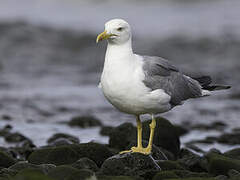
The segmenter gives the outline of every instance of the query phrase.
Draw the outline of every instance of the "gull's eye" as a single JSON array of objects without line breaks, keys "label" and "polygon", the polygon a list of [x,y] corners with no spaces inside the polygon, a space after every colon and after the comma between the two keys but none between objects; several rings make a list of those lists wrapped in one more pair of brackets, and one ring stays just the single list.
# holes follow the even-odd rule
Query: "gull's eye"
[{"label": "gull's eye", "polygon": [[124,28],[123,27],[119,27],[118,29],[117,27],[117,31],[123,31]]}]

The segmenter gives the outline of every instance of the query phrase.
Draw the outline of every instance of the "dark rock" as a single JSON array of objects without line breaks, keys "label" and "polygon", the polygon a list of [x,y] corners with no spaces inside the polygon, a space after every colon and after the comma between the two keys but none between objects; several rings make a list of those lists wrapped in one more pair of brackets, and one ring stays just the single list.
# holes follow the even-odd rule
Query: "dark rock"
[{"label": "dark rock", "polygon": [[106,160],[103,164],[100,171],[100,174],[114,176],[118,176],[122,175],[129,176],[140,176],[145,178],[150,179],[154,176],[154,174],[160,170],[159,166],[157,164],[150,155],[145,155],[138,153],[127,153],[123,154],[119,154],[111,157]]},{"label": "dark rock", "polygon": [[67,123],[71,126],[77,126],[82,128],[89,127],[100,126],[102,125],[101,121],[95,118],[96,117],[86,116],[77,116],[75,117],[74,117]]},{"label": "dark rock", "polygon": [[50,147],[39,149],[35,151],[30,155],[28,159],[30,163],[37,164],[51,164],[60,165],[71,164],[84,157],[87,157],[92,160],[100,167],[104,161],[106,159],[111,156],[112,156],[112,154],[108,148],[104,145],[96,143],[84,143],[82,144],[76,144],[64,146]]},{"label": "dark rock", "polygon": [[143,178],[139,177],[124,176],[109,176],[101,175],[96,177],[98,178],[96,179],[101,180],[145,180]]},{"label": "dark rock", "polygon": [[[197,146],[192,143],[195,143],[195,141],[190,141],[192,142],[189,142],[185,144],[186,148],[187,148],[199,153],[204,153],[204,151]],[[198,141],[197,140],[197,142],[198,142]]]},{"label": "dark rock", "polygon": [[55,180],[45,175],[40,171],[36,169],[25,169],[23,170],[22,170],[16,174],[17,175],[10,179],[13,180]]},{"label": "dark rock", "polygon": [[232,169],[228,171],[228,175],[230,178],[232,177],[236,178],[234,177],[238,177],[240,180],[240,172],[236,170]]},{"label": "dark rock", "polygon": [[172,171],[161,171],[159,172],[154,176],[152,180],[159,180],[172,179],[176,178],[177,179],[180,177],[178,176]]},{"label": "dark rock", "polygon": [[16,162],[13,158],[4,152],[2,151],[0,151],[0,167],[6,167],[6,168],[12,165]]},{"label": "dark rock", "polygon": [[228,177],[223,175],[219,175],[213,178],[216,180],[228,180]]},{"label": "dark rock", "polygon": [[111,131],[109,141],[109,145],[111,148],[115,148],[121,151],[126,150],[130,143],[135,142],[136,140],[136,133],[137,129],[130,123],[123,123],[115,128]]},{"label": "dark rock", "polygon": [[17,173],[17,171],[5,168],[4,168],[0,170],[0,180],[7,180],[11,179],[11,177],[16,175]]},{"label": "dark rock", "polygon": [[[153,144],[152,149],[152,154],[151,154],[155,161],[156,160],[166,160],[170,159],[172,160],[174,159],[174,155],[170,152],[169,152],[166,150],[162,148],[158,147]],[[131,147],[136,146],[136,142],[132,143],[127,147],[127,149],[131,149]],[[142,141],[143,147],[147,147],[148,143],[148,142],[144,140]]]},{"label": "dark rock", "polygon": [[188,129],[182,126],[178,125],[174,125],[176,133],[179,137],[184,135],[188,133],[190,131]]},{"label": "dark rock", "polygon": [[218,121],[214,122],[213,122],[209,124],[196,124],[192,126],[191,125],[191,129],[204,130],[217,130],[221,131],[225,129],[227,125],[225,123]]},{"label": "dark rock", "polygon": [[17,132],[14,133],[9,133],[5,136],[5,140],[10,143],[16,143],[21,142],[26,140],[30,141],[32,141],[23,135]]},{"label": "dark rock", "polygon": [[[202,180],[201,178],[202,178],[204,179],[203,180],[205,180],[204,178],[205,178],[208,180],[207,178],[211,178],[211,180],[212,180],[212,175],[209,174],[204,172],[193,172],[186,170],[173,170],[173,172],[182,179],[183,178],[193,178],[195,177],[200,179],[201,180]],[[189,180],[191,179],[187,179]]]},{"label": "dark rock", "polygon": [[217,141],[220,143],[222,143],[232,145],[240,144],[240,132],[233,132],[231,133],[226,133],[220,136]]},{"label": "dark rock", "polygon": [[49,177],[51,177],[56,180],[83,180],[96,179],[95,175],[92,171],[85,169],[80,170],[72,167],[71,166],[61,165],[63,166],[59,166],[51,170],[48,174]]},{"label": "dark rock", "polygon": [[48,144],[50,146],[59,146],[68,145],[75,144],[73,142],[65,138],[59,138],[55,140]]},{"label": "dark rock", "polygon": [[180,165],[180,163],[176,161],[172,161],[167,160],[163,161],[157,161],[158,164],[161,168],[161,170],[165,171],[178,169],[179,170],[184,170],[184,167]]},{"label": "dark rock", "polygon": [[[175,128],[169,121],[163,118],[159,117],[156,118],[157,122],[153,143],[155,145],[159,147],[161,147],[174,154],[175,158],[177,157],[180,150],[180,144],[179,137]],[[136,139],[137,129],[130,123],[125,123],[113,129],[111,133],[110,132],[109,146],[113,148],[115,148],[121,151],[126,150],[129,146],[132,143],[136,143]],[[144,122],[143,123],[143,140],[149,141],[150,128],[149,130],[149,124],[151,121],[151,120]]]},{"label": "dark rock", "polygon": [[208,161],[209,167],[209,172],[216,175],[222,174],[223,175],[227,175],[228,171],[232,169],[239,171],[240,169],[240,160],[234,159],[227,157],[224,156],[216,153],[208,153],[206,156],[206,157]]},{"label": "dark rock", "polygon": [[95,162],[88,158],[85,157],[80,159],[79,160],[72,164],[72,167],[79,169],[89,169],[93,171],[94,172],[98,171],[99,169]]},{"label": "dark rock", "polygon": [[11,125],[7,125],[5,126],[1,129],[0,130],[0,136],[4,136],[3,137],[9,134],[12,128],[12,126]]},{"label": "dark rock", "polygon": [[230,150],[224,153],[224,157],[225,156],[235,159],[239,159],[240,161],[240,148],[236,148],[231,150]]},{"label": "dark rock", "polygon": [[66,139],[73,143],[79,143],[79,139],[77,137],[67,134],[61,133],[57,133],[55,134],[48,139],[47,142],[49,144],[54,144],[54,142],[55,142],[59,139],[63,140],[61,139]]},{"label": "dark rock", "polygon": [[9,169],[17,171],[20,171],[26,169],[36,169],[41,171],[42,173],[47,174],[48,174],[48,172],[52,169],[56,167],[55,165],[51,164],[45,164],[37,165],[29,163],[26,161],[22,161],[18,162],[15,164],[9,167]]},{"label": "dark rock", "polygon": [[[156,125],[154,137],[153,144],[159,147],[161,147],[165,149],[174,154],[176,158],[178,157],[180,150],[180,142],[179,137],[175,128],[169,121],[163,118],[159,117],[156,118],[157,122],[157,125]],[[148,141],[150,132],[149,124],[152,122],[149,120],[143,123],[143,139]]]},{"label": "dark rock", "polygon": [[100,134],[104,136],[110,136],[111,132],[113,131],[114,127],[110,126],[103,126],[100,131]]},{"label": "dark rock", "polygon": [[7,114],[3,115],[2,116],[1,118],[3,119],[1,120],[10,121],[12,120],[12,117],[9,115],[5,115]]},{"label": "dark rock", "polygon": [[194,153],[186,149],[182,149],[181,152],[181,158],[177,160],[180,164],[181,165],[185,168],[195,172],[202,172],[207,171],[206,167],[205,166],[205,161],[204,161],[205,159]]}]

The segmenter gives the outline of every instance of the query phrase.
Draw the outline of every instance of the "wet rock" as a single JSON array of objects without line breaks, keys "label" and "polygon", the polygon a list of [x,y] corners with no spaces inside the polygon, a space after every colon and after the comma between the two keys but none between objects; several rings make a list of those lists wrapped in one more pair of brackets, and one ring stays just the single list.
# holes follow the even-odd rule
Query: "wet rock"
[{"label": "wet rock", "polygon": [[104,136],[110,136],[111,132],[113,131],[114,127],[110,126],[103,126],[100,131],[100,134]]},{"label": "wet rock", "polygon": [[71,166],[61,165],[63,166],[59,166],[51,170],[48,174],[48,176],[53,178],[55,180],[91,180],[97,180],[95,175],[92,171],[85,169],[80,170],[72,167]]},{"label": "wet rock", "polygon": [[[190,142],[189,142],[185,144],[186,148],[187,148],[199,153],[204,153],[204,151],[197,146],[192,143],[195,143],[196,141],[192,141]],[[196,142],[200,143],[199,142],[199,141]]]},{"label": "wet rock", "polygon": [[184,170],[184,167],[182,165],[181,166],[179,162],[175,161],[166,160],[164,161],[157,161],[158,165],[162,168],[160,169],[164,171],[172,170],[176,170],[176,169],[180,170]]},{"label": "wet rock", "polygon": [[103,164],[100,171],[100,174],[114,176],[118,176],[122,175],[127,176],[139,176],[143,177],[147,179],[151,179],[154,175],[154,174],[160,170],[160,169],[155,160],[149,155],[145,155],[138,153],[126,153],[124,154],[119,154],[111,157],[106,160]]},{"label": "wet rock", "polygon": [[[211,176],[212,178],[212,175],[204,172],[192,172],[188,170],[173,170],[174,173],[181,178],[192,178],[192,179],[197,178],[201,179],[200,180],[204,179],[202,180],[207,180],[209,179],[207,178],[211,178],[211,179],[208,180],[213,180],[212,179]],[[189,179],[187,179],[189,180],[191,180]]]},{"label": "wet rock", "polygon": [[16,132],[14,133],[9,133],[5,136],[5,140],[10,143],[16,143],[28,140],[28,141],[32,141],[31,140],[20,133]]},{"label": "wet rock", "polygon": [[208,168],[210,173],[217,175],[221,174],[223,175],[227,175],[228,171],[232,169],[239,171],[240,169],[240,160],[234,159],[227,157],[224,156],[220,154],[214,153],[209,153],[206,155],[206,159],[207,157],[209,167]]},{"label": "wet rock", "polygon": [[13,180],[53,180],[55,179],[51,178],[44,174],[40,171],[36,169],[25,169],[20,171],[12,178],[10,179]]},{"label": "wet rock", "polygon": [[16,175],[17,173],[17,171],[6,168],[4,168],[0,170],[0,179],[3,180],[9,180],[11,177]]},{"label": "wet rock", "polygon": [[[175,158],[177,157],[180,150],[180,144],[179,137],[175,128],[169,121],[163,118],[159,117],[157,119],[156,117],[157,122],[153,143],[155,145],[164,149],[165,149],[173,154],[174,154]],[[110,147],[115,148],[121,151],[126,150],[129,146],[132,143],[136,143],[136,139],[137,129],[130,123],[125,123],[113,129],[110,135],[109,144]],[[143,140],[148,141],[150,132],[149,126],[150,120],[149,121],[143,122]]]},{"label": "wet rock", "polygon": [[87,157],[92,160],[100,167],[104,161],[106,159],[111,156],[112,156],[112,154],[108,148],[104,145],[96,143],[84,143],[82,144],[77,144],[61,146],[53,147],[48,147],[36,150],[29,156],[28,160],[30,163],[37,164],[49,164],[62,165],[71,164],[84,157]]},{"label": "wet rock", "polygon": [[204,158],[186,149],[182,149],[181,152],[181,158],[177,160],[180,164],[182,166],[185,168],[194,172],[205,172],[207,171],[206,166],[205,166],[207,162],[206,162]]},{"label": "wet rock", "polygon": [[50,146],[59,146],[68,145],[75,144],[73,142],[65,138],[59,138],[55,140],[48,144]]},{"label": "wet rock", "polygon": [[15,164],[9,167],[9,169],[17,171],[20,171],[26,169],[36,169],[41,171],[42,173],[47,174],[48,174],[48,172],[52,169],[56,167],[55,165],[51,164],[45,164],[37,165],[29,163],[26,161],[22,161],[18,162]]},{"label": "wet rock", "polygon": [[12,128],[12,126],[10,125],[6,125],[1,129],[0,130],[0,136],[4,136],[3,137],[9,134]]},{"label": "wet rock", "polygon": [[235,159],[239,159],[240,161],[240,148],[237,148],[230,150],[224,153],[225,156]]},{"label": "wet rock", "polygon": [[177,179],[180,177],[178,176],[172,171],[161,171],[159,172],[154,176],[152,180],[159,180],[172,179],[176,178]]},{"label": "wet rock", "polygon": [[233,132],[231,133],[226,133],[220,136],[217,141],[220,143],[222,143],[232,145],[240,144],[240,132]]},{"label": "wet rock", "polygon": [[98,178],[96,179],[101,180],[145,180],[143,178],[139,177],[124,176],[107,176],[101,175],[96,177]]},{"label": "wet rock", "polygon": [[123,123],[112,130],[110,134],[109,143],[109,147],[114,148],[115,148],[121,151],[126,150],[130,143],[135,142],[136,140],[136,133],[137,129],[130,123]]},{"label": "wet rock", "polygon": [[178,125],[174,125],[176,133],[178,136],[182,136],[188,133],[190,131],[188,129],[182,126]]},{"label": "wet rock", "polygon": [[228,176],[231,178],[239,178],[240,180],[240,172],[236,170],[232,169],[228,171]]},{"label": "wet rock", "polygon": [[95,118],[96,117],[88,116],[75,116],[77,117],[73,117],[68,123],[68,125],[73,126],[75,126],[83,128],[89,127],[100,126],[102,125],[101,121]]},{"label": "wet rock", "polygon": [[12,119],[13,118],[9,115],[6,114],[2,115],[1,119],[7,121],[11,121]]},{"label": "wet rock", "polygon": [[98,171],[99,169],[95,162],[88,158],[85,157],[80,159],[79,160],[72,164],[72,167],[79,169],[89,169],[93,171],[94,172]]},{"label": "wet rock", "polygon": [[[154,137],[153,144],[159,147],[161,147],[165,149],[174,154],[175,158],[178,157],[180,150],[180,142],[179,137],[175,128],[169,121],[163,118],[159,117],[156,118],[157,121],[157,125],[156,125]],[[152,122],[149,120],[143,123],[143,139],[148,141],[150,132],[149,124]]]},{"label": "wet rock", "polygon": [[[153,144],[152,149],[152,154],[151,154],[155,161],[156,160],[165,160],[172,159],[170,160],[174,159],[174,155],[170,152],[162,148],[158,147]],[[127,147],[127,150],[131,149],[131,147],[135,146],[135,148],[137,144],[136,143],[136,142],[132,143]],[[149,142],[144,140],[142,141],[143,147],[147,147],[148,143]]]},{"label": "wet rock", "polygon": [[223,175],[219,175],[215,177],[214,176],[214,180],[228,180],[228,177]]},{"label": "wet rock", "polygon": [[221,131],[225,129],[227,126],[225,123],[218,121],[214,121],[216,122],[213,122],[209,124],[196,124],[192,126],[191,125],[191,129],[204,130],[204,131],[207,130],[217,130]]},{"label": "wet rock", "polygon": [[73,142],[69,144],[77,143],[76,144],[80,143],[79,142],[79,139],[76,137],[68,134],[62,133],[56,133],[47,140],[47,143],[51,145],[58,144],[59,144],[59,138],[62,142],[64,139],[68,141],[66,142]]},{"label": "wet rock", "polygon": [[2,151],[0,151],[0,167],[6,167],[6,168],[12,165],[17,161],[10,156],[4,152]]}]

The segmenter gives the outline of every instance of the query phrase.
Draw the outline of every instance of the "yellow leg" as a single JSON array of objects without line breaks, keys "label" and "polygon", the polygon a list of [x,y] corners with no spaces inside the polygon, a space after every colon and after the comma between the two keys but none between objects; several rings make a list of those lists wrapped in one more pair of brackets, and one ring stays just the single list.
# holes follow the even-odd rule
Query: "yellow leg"
[{"label": "yellow leg", "polygon": [[153,142],[154,130],[156,126],[156,121],[153,115],[152,116],[152,121],[150,125],[150,134],[148,146],[145,148],[142,147],[142,124],[140,120],[140,118],[141,117],[137,116],[137,128],[138,132],[137,143],[137,147],[132,147],[131,150],[123,151],[119,153],[121,154],[129,152],[136,152],[148,155],[149,154],[151,153],[152,147]]}]

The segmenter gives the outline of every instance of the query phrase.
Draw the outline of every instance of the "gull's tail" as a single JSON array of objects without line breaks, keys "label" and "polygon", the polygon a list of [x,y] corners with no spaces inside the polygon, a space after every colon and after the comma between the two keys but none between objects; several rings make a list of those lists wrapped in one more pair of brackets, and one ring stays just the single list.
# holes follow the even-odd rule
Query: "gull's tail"
[{"label": "gull's tail", "polygon": [[200,77],[191,77],[195,80],[199,82],[202,87],[203,90],[208,91],[213,91],[220,90],[229,89],[232,87],[228,85],[212,84],[211,85],[212,81],[212,80],[210,76],[202,76]]}]

